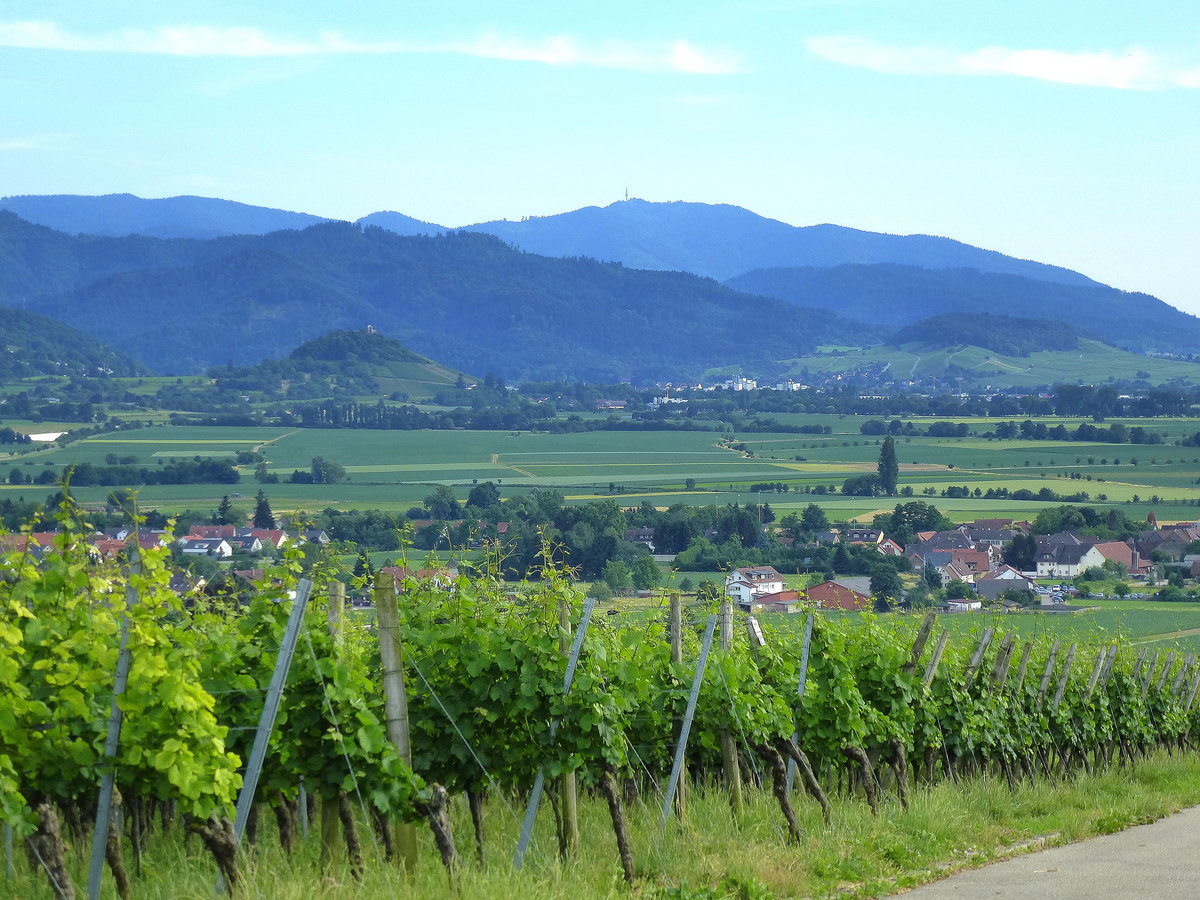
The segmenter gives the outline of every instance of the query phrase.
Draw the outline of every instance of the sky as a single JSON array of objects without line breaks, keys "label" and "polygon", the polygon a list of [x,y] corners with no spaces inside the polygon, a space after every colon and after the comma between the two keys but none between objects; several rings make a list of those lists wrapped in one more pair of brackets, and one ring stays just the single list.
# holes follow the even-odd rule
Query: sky
[{"label": "sky", "polygon": [[0,195],[133,193],[147,198],[191,194],[349,219],[386,209],[449,226],[605,205],[624,197],[734,204],[798,226],[828,222],[881,232],[933,234],[1073,269],[1121,289],[1149,292],[1200,315],[1200,4],[1170,0],[820,0],[493,2],[370,0],[341,4],[201,0],[0,2]]}]

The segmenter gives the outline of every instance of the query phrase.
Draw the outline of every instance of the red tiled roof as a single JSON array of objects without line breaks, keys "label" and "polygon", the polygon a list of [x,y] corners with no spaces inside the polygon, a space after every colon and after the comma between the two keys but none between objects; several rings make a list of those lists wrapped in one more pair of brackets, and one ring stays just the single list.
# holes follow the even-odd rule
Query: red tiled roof
[{"label": "red tiled roof", "polygon": [[821,608],[830,609],[857,610],[866,609],[870,604],[870,598],[864,595],[831,581],[811,587],[805,592],[808,598],[817,603]]}]

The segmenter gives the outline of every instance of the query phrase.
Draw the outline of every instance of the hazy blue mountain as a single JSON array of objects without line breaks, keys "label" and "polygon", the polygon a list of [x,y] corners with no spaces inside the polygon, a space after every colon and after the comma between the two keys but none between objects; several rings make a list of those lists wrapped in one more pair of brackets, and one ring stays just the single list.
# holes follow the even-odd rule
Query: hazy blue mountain
[{"label": "hazy blue mountain", "polygon": [[769,269],[751,272],[724,282],[737,290],[774,297],[808,307],[818,307],[893,328],[946,314],[989,314],[1058,320],[1116,346],[1141,352],[1193,353],[1200,344],[1200,319],[1183,312],[1150,295],[1125,292],[1098,284],[1058,284],[1010,274],[985,273],[970,269],[927,270],[918,267],[881,264]]},{"label": "hazy blue mountain", "polygon": [[7,307],[0,309],[0,376],[7,378],[52,375],[66,376],[107,374],[125,376],[145,374],[146,370],[127,356],[95,338],[52,318],[31,311]]},{"label": "hazy blue mountain", "polygon": [[682,202],[658,203],[632,199],[601,207],[588,207],[559,215],[473,224],[467,229],[493,234],[528,252],[561,257],[586,256],[646,269],[686,271],[723,280],[757,269],[790,266],[830,267],[850,263],[895,263],[932,269],[963,268],[1020,275],[1056,283],[1089,284],[1093,281],[1071,270],[1013,258],[942,237],[882,234],[827,224],[797,228],[735,206]]},{"label": "hazy blue mountain", "polygon": [[378,226],[401,236],[426,235],[434,235],[441,234],[448,230],[443,226],[430,223],[393,211],[380,211],[365,216],[358,220],[359,224]]},{"label": "hazy blue mountain", "polygon": [[[820,343],[872,340],[885,333],[824,310],[807,310],[784,301],[749,296],[691,274],[642,271],[612,263],[543,257],[514,250],[490,235],[456,232],[434,237],[400,237],[380,228],[347,223],[327,223],[296,231],[198,241],[72,237],[10,220],[8,231],[21,239],[5,244],[5,217],[0,216],[0,260],[6,255],[17,262],[5,288],[16,302],[54,315],[120,347],[160,372],[193,372],[228,363],[241,366],[284,355],[299,343],[334,331],[374,326],[421,354],[462,371],[503,374],[509,377],[662,378],[701,371],[713,365],[755,364],[800,355]],[[110,265],[89,281],[87,261],[101,239],[121,267]],[[66,276],[43,280],[40,273],[47,255]],[[42,283],[69,286],[43,294]]]},{"label": "hazy blue mountain", "polygon": [[283,229],[297,229],[328,220],[314,215],[249,205],[233,201],[191,196],[181,196],[159,199],[145,199],[127,193],[98,196],[60,195],[13,196],[0,199],[0,208],[12,211],[27,221],[70,234],[87,234],[107,236],[145,235],[166,238],[207,238],[238,234],[262,234]]}]

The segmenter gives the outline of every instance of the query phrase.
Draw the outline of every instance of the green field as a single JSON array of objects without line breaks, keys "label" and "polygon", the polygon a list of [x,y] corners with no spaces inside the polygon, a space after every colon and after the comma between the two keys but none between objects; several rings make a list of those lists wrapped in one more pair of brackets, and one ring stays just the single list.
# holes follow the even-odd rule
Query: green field
[{"label": "green field", "polygon": [[[415,505],[439,483],[454,486],[462,498],[473,483],[494,480],[506,497],[536,488],[557,488],[573,503],[609,496],[630,507],[646,501],[656,506],[769,502],[780,514],[815,501],[837,519],[867,517],[896,503],[894,499],[844,496],[835,492],[847,477],[874,471],[882,438],[861,435],[862,416],[780,416],[789,424],[820,424],[834,429],[830,435],[763,433],[735,435],[732,450],[714,432],[641,432],[603,431],[572,434],[490,431],[411,431],[159,426],[104,434],[0,459],[0,465],[32,477],[44,468],[84,462],[103,465],[107,456],[132,457],[143,467],[196,457],[232,458],[238,451],[261,451],[270,470],[285,480],[294,469],[306,470],[316,455],[337,461],[347,469],[348,481],[333,485],[270,484],[268,492],[278,510],[364,507],[396,510]],[[1051,490],[1063,496],[1085,490],[1095,505],[1117,505],[1140,519],[1152,508],[1163,522],[1200,517],[1200,449],[1171,446],[984,439],[975,435],[959,438],[898,437],[902,487],[912,487],[914,497],[931,500],[955,520],[989,517],[1031,518],[1052,502],[975,498],[989,489]],[[144,504],[175,511],[214,505],[224,493],[254,493],[253,466],[243,466],[241,485],[144,486],[139,494]],[[1174,438],[1200,430],[1200,418],[1134,420]],[[4,484],[0,495],[42,496],[45,487]],[[754,493],[751,484],[782,482],[790,489],[784,493]],[[938,496],[948,486],[966,486],[973,496],[952,499]],[[84,502],[102,501],[109,488],[80,488]],[[964,419],[976,431],[991,429],[996,420]],[[1081,420],[1046,419],[1072,427]]]}]

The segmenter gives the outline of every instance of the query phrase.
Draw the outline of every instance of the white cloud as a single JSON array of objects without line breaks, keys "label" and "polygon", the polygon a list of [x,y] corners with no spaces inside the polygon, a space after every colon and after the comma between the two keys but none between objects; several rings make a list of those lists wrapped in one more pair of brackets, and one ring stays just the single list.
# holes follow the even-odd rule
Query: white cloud
[{"label": "white cloud", "polygon": [[63,136],[54,134],[37,134],[4,138],[0,138],[0,152],[15,152],[47,149],[58,143]]},{"label": "white cloud", "polygon": [[251,58],[349,54],[447,53],[502,60],[536,62],[554,66],[583,66],[651,72],[672,72],[692,74],[729,74],[740,70],[740,57],[728,51],[703,49],[685,40],[657,44],[604,41],[590,46],[568,36],[553,36],[532,42],[491,33],[470,40],[445,43],[425,43],[402,41],[359,42],[334,31],[321,32],[314,38],[290,38],[271,35],[255,28],[188,25],[124,29],[92,34],[68,32],[50,21],[0,22],[0,47],[86,52],[132,53],[196,57],[244,57]]},{"label": "white cloud", "polygon": [[1014,75],[1055,82],[1122,89],[1151,90],[1175,87],[1200,88],[1200,65],[1178,63],[1136,46],[1125,51],[1071,52],[1041,49],[1013,49],[1002,47],[987,47],[970,51],[921,46],[892,46],[866,38],[847,36],[822,36],[805,39],[805,46],[811,52],[831,62],[891,74],[942,75]]}]

